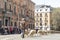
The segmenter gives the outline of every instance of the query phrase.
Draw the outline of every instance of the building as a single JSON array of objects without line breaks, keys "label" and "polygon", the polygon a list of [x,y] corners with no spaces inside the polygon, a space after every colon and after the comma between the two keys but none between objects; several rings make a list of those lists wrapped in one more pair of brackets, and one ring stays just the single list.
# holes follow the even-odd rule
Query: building
[{"label": "building", "polygon": [[[23,18],[25,22],[24,21],[25,25],[25,28],[28,28],[26,29],[30,28],[30,29],[34,28],[34,15],[35,3],[34,3],[30,0],[23,0],[19,1],[21,2],[21,8],[22,18]],[[22,20],[21,22],[23,22]]]},{"label": "building", "polygon": [[9,31],[10,31],[10,28],[14,29],[14,27],[16,32],[18,28],[17,22],[18,20],[18,9],[17,11],[18,7],[18,3],[17,5],[18,2],[11,0],[0,0],[0,3],[1,7],[0,5],[1,12],[0,10],[1,16],[0,20],[1,18],[0,26],[1,24],[1,28],[5,29]]},{"label": "building", "polygon": [[29,15],[28,13],[29,17],[29,27],[30,29],[34,29],[35,25],[34,27],[34,13],[35,7],[35,3],[34,3],[30,0],[28,0],[28,6],[29,4],[28,9],[28,11]]},{"label": "building", "polygon": [[[8,29],[10,32],[10,28],[15,28],[15,31],[18,31],[16,30],[22,28],[20,27],[29,28],[29,26],[33,27],[34,23],[34,11],[35,3],[34,3],[30,0],[0,0],[0,28]],[[31,24],[31,25],[30,26],[30,24]]]},{"label": "building", "polygon": [[51,6],[47,5],[37,5],[35,8],[35,29],[39,29],[44,31],[45,30],[50,30],[51,24],[51,18],[50,20],[51,16]]},{"label": "building", "polygon": [[13,12],[12,9],[13,11],[11,4],[12,6],[12,2],[7,0],[0,0],[0,4],[1,6],[0,7],[1,11],[0,11],[2,15],[1,16],[1,27],[7,28],[13,24],[11,24],[12,20],[11,22],[12,18],[12,16]]}]

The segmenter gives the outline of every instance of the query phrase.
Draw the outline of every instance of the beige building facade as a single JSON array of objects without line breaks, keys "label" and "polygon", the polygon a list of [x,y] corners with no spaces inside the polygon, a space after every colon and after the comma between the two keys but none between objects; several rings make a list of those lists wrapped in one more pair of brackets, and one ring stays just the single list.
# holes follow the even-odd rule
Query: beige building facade
[{"label": "beige building facade", "polygon": [[37,5],[35,8],[35,29],[39,29],[44,31],[47,30],[49,31],[51,26],[51,22],[50,24],[51,20],[50,17],[51,19],[51,7],[47,5]]}]

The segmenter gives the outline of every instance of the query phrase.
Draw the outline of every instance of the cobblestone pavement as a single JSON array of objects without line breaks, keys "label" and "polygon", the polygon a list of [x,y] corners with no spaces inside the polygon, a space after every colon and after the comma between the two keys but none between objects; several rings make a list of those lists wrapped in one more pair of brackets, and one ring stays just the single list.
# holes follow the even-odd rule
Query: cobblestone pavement
[{"label": "cobblestone pavement", "polygon": [[14,34],[12,35],[0,35],[0,40],[60,40],[60,34],[53,34],[43,35],[30,37],[21,38],[21,35],[19,34]]}]

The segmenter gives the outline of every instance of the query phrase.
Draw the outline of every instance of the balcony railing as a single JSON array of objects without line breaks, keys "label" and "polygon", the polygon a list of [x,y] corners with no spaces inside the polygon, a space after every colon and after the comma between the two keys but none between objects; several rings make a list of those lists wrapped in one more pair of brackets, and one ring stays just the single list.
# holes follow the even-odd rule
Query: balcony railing
[{"label": "balcony railing", "polygon": [[14,12],[12,10],[8,9],[6,10],[9,12]]},{"label": "balcony railing", "polygon": [[2,13],[5,13],[6,15],[7,12],[12,13],[13,11],[9,9],[5,10],[4,8],[2,11]]},{"label": "balcony railing", "polygon": [[30,16],[29,17],[30,19],[34,19],[34,17]]},{"label": "balcony railing", "polygon": [[4,11],[3,10],[3,8],[0,8],[0,12]]},{"label": "balcony railing", "polygon": [[26,15],[22,14],[20,15],[24,18],[26,18]]},{"label": "balcony railing", "polygon": [[3,8],[0,8],[0,13],[5,13],[5,12]]}]

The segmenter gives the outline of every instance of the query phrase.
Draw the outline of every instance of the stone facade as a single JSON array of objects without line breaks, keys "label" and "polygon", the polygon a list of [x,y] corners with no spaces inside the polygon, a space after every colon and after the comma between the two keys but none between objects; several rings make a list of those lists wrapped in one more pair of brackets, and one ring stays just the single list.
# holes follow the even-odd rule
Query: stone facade
[{"label": "stone facade", "polygon": [[[10,27],[15,28],[21,28],[22,27],[29,28],[27,27],[33,28],[34,26],[34,9],[35,3],[34,3],[30,0],[0,0],[0,24],[1,28],[8,28],[9,30]],[[25,26],[23,26],[23,25],[24,25]]]}]

